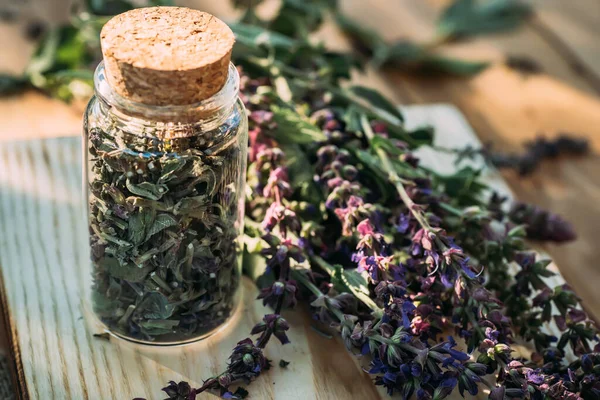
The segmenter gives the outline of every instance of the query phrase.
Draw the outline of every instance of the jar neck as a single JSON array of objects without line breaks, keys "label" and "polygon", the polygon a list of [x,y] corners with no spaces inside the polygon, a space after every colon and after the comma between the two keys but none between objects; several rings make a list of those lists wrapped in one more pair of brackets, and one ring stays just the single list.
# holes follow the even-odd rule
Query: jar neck
[{"label": "jar neck", "polygon": [[[228,77],[221,90],[209,98],[197,103],[186,105],[172,105],[162,106],[150,105],[132,101],[120,95],[110,86],[105,73],[104,62],[101,62],[96,69],[94,76],[94,84],[95,94],[98,99],[103,114],[119,125],[127,126],[130,133],[142,133],[147,136],[148,128],[156,129],[161,126],[166,130],[173,129],[180,132],[191,131],[209,131],[218,127],[229,117],[238,98],[240,81],[239,74],[234,65],[230,63]],[[160,127],[155,133],[160,134]]]}]

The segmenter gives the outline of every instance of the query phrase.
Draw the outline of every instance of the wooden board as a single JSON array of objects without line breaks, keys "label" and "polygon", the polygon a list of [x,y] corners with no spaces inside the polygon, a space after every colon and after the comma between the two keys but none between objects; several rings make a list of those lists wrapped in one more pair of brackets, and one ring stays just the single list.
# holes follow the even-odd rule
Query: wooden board
[{"label": "wooden board", "polygon": [[[244,337],[267,310],[256,299],[257,291],[249,280],[244,281],[244,301],[242,310],[224,330],[202,342],[182,347],[158,348],[134,345],[120,340],[108,341],[92,337],[101,330],[89,322],[85,310],[85,291],[88,273],[88,250],[81,195],[80,141],[76,138],[0,142],[0,264],[6,297],[12,354],[17,361],[22,395],[28,399],[130,399],[134,397],[162,399],[160,390],[168,380],[187,380],[196,385],[224,369],[228,355],[236,342]],[[372,385],[370,378],[358,366],[340,342],[325,338],[311,328],[311,320],[306,310],[300,309],[284,314],[290,323],[290,345],[282,346],[274,342],[267,347],[266,354],[276,365],[250,386],[251,399],[378,399],[386,397]],[[476,136],[457,109],[446,105],[409,107],[405,109],[409,125],[433,124],[438,132],[438,145],[479,144]],[[453,168],[452,160],[422,152],[421,156],[434,168],[446,170]],[[506,185],[494,172],[487,176],[498,190],[510,194]],[[277,365],[280,358],[292,362],[285,370]],[[208,393],[199,398],[212,398]]]}]

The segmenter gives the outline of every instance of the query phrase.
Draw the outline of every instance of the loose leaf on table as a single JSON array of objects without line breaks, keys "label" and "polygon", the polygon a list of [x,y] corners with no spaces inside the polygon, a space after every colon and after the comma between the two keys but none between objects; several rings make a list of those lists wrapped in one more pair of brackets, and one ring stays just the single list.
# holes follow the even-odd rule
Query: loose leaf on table
[{"label": "loose leaf on table", "polygon": [[4,74],[0,73],[0,96],[4,95],[8,95],[20,92],[20,91],[29,86],[28,80],[23,76]]},{"label": "loose leaf on table", "polygon": [[408,41],[399,41],[391,45],[385,64],[392,67],[398,67],[412,71],[421,74],[448,74],[460,76],[468,76],[477,74],[486,68],[489,64],[489,62],[464,60],[453,58],[437,53],[428,52],[426,49]]},{"label": "loose leaf on table", "polygon": [[520,0],[489,0],[485,1],[469,0],[455,0],[443,13],[438,22],[438,32],[442,35],[459,38],[481,34],[498,32],[510,30],[515,28],[522,22],[532,14],[531,7]]}]

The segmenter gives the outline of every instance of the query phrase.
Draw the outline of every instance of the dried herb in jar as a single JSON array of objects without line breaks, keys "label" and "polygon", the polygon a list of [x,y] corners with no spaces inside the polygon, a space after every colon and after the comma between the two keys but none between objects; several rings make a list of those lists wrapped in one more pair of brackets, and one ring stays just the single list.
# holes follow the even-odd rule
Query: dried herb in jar
[{"label": "dried herb in jar", "polygon": [[[243,203],[247,150],[247,125],[243,105],[237,99],[239,78],[225,51],[226,61],[218,60],[224,70],[219,78],[211,68],[209,80],[195,79],[202,74],[202,66],[193,65],[188,75],[180,74],[180,83],[167,80],[162,69],[138,71],[134,81],[121,86],[116,76],[126,77],[128,70],[123,65],[122,42],[112,43],[110,32],[103,36],[105,63],[96,74],[96,96],[88,106],[86,126],[88,178],[89,226],[92,266],[92,304],[94,312],[112,333],[138,341],[170,344],[186,342],[203,337],[226,321],[235,309],[240,276],[240,247],[238,239],[242,229]],[[226,25],[208,18],[208,14],[180,8],[151,8],[123,14],[117,18],[126,19],[130,24],[113,24],[112,29],[150,24],[148,28],[166,26],[172,27],[151,38],[150,53],[161,43],[182,35],[189,38],[198,28],[172,25],[185,23],[184,15],[206,25],[204,29],[222,29],[227,37],[212,36],[204,45],[209,46],[211,40],[233,44],[233,35]],[[160,93],[153,93],[145,84],[136,92],[135,84],[140,82],[140,76],[145,83],[159,81]],[[198,98],[200,91],[188,89],[191,81],[200,83],[205,99]],[[130,101],[119,96],[136,96],[144,103]],[[175,49],[173,58],[192,53]],[[196,46],[191,38],[180,46]],[[137,36],[138,30],[118,34]],[[168,81],[169,85],[161,88],[160,79]],[[157,58],[144,59],[145,65]],[[217,78],[224,81],[219,87]],[[195,60],[184,60],[188,65]],[[161,104],[152,104],[157,98]]]}]

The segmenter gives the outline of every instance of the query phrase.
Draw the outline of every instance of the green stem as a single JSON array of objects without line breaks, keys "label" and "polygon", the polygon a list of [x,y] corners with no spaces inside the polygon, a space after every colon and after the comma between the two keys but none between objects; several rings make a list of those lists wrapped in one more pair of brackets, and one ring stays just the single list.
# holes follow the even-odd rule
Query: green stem
[{"label": "green stem", "polygon": [[[382,148],[376,148],[375,151],[377,155],[380,159],[383,165],[383,168],[388,175],[388,179],[393,183],[400,197],[403,202],[424,230],[431,231],[431,228],[424,216],[418,209],[417,205],[412,201],[405,188],[403,182],[406,182],[398,176],[388,155]],[[375,135],[368,121],[367,117],[363,114],[361,117],[361,125],[365,135],[370,142],[374,139]]]},{"label": "green stem", "polygon": [[[319,297],[321,296],[325,296],[319,289],[318,287],[311,282],[299,271],[292,269],[292,276],[303,285],[312,292],[315,296]],[[342,323],[345,319],[343,313],[338,309],[331,307],[330,309],[328,306],[328,310],[332,312],[338,319]]]},{"label": "green stem", "polygon": [[298,85],[306,87],[318,87],[335,95],[357,106],[370,115],[387,123],[394,126],[405,134],[405,140],[409,143],[414,143],[414,141],[404,129],[402,121],[387,111],[374,107],[374,106],[349,92],[320,79],[317,75],[296,69],[276,60],[271,60],[255,57],[249,57],[248,62],[272,72],[273,67],[276,67],[278,71],[300,80],[294,82]]},{"label": "green stem", "polygon": [[[351,293],[366,306],[371,310],[376,318],[380,318],[383,314],[383,310],[374,302],[374,300],[364,293],[349,285],[345,285]],[[335,275],[335,267],[330,264],[322,258],[318,256],[311,256],[311,260],[315,262],[323,269],[332,277]]]},{"label": "green stem", "polygon": [[446,203],[441,202],[437,205],[441,208],[450,213],[455,215],[456,216],[461,217],[463,216],[463,212],[459,209],[452,206]]},{"label": "green stem", "polygon": [[323,295],[323,293],[311,282],[300,272],[298,270],[292,269],[292,276],[293,278],[301,283],[308,289],[316,296],[319,297]]}]

